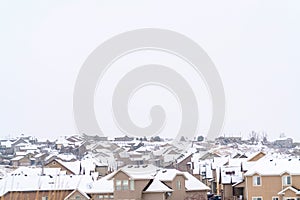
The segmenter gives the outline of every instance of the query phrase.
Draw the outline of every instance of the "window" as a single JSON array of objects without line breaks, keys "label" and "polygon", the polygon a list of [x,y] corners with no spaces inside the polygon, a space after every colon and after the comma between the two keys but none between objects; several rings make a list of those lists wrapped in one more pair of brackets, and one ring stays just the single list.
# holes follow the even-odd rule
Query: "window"
[{"label": "window", "polygon": [[121,190],[121,182],[122,184],[121,180],[116,180],[116,190],[119,191]]},{"label": "window", "polygon": [[134,180],[130,180],[130,190],[134,190],[135,188]]},{"label": "window", "polygon": [[128,180],[123,180],[123,190],[128,190],[129,188],[129,184]]},{"label": "window", "polygon": [[114,199],[114,195],[110,195],[109,197],[110,199]]},{"label": "window", "polygon": [[48,200],[48,196],[44,196],[43,195],[42,200]]},{"label": "window", "polygon": [[103,199],[103,195],[99,195],[98,197],[99,199]]},{"label": "window", "polygon": [[252,197],[252,200],[262,200],[262,197]]},{"label": "window", "polygon": [[[261,177],[259,176],[254,176],[253,179],[253,185],[256,186],[261,186]],[[259,199],[258,198],[258,200],[259,200]]]},{"label": "window", "polygon": [[272,197],[272,200],[279,200],[279,197]]},{"label": "window", "polygon": [[282,179],[284,187],[285,186],[291,185],[291,176],[283,176]]},{"label": "window", "polygon": [[77,195],[75,198],[75,200],[81,200],[81,196]]},{"label": "window", "polygon": [[181,183],[179,179],[176,183],[177,189],[180,190],[181,188]]}]

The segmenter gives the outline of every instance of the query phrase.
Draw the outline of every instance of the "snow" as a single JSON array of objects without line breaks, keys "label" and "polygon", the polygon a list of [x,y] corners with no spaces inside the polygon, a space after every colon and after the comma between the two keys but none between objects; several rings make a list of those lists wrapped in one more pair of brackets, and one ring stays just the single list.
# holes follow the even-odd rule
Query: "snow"
[{"label": "snow", "polygon": [[92,178],[89,176],[60,175],[52,176],[40,176],[23,174],[17,175],[11,174],[4,179],[0,180],[0,197],[10,191],[21,191],[19,192],[28,191],[32,191],[63,190],[73,190],[77,188],[81,185],[82,187],[86,187],[88,185],[92,183]]},{"label": "snow", "polygon": [[111,176],[109,175],[106,176],[92,183],[89,188],[85,189],[84,191],[87,193],[113,193],[114,189],[113,180],[109,180],[107,179]]},{"label": "snow", "polygon": [[161,181],[171,181],[178,175],[183,175],[185,177],[184,173],[178,170],[174,169],[163,169],[159,171],[158,172],[155,177]]},{"label": "snow", "polygon": [[187,179],[185,182],[185,186],[187,191],[191,191],[206,190],[210,190],[210,188],[208,187],[195,177],[187,172],[184,172],[184,174]]},{"label": "snow", "polygon": [[23,156],[17,156],[12,159],[10,160],[13,161],[17,161],[22,159],[23,158],[25,157]]},{"label": "snow", "polygon": [[153,179],[153,178],[156,173],[158,169],[159,168],[153,165],[144,165],[140,166],[134,165],[128,165],[130,166],[126,166],[120,169],[122,171],[130,177],[130,178],[135,179]]},{"label": "snow", "polygon": [[266,158],[264,159],[260,159],[260,160],[256,162],[256,164],[245,173],[245,176],[251,176],[255,174],[258,174],[262,176],[275,175],[281,175],[285,173],[287,173],[293,175],[300,175],[300,160],[298,159],[270,159]]},{"label": "snow", "polygon": [[173,190],[168,187],[160,181],[159,180],[155,178],[148,188],[147,188],[145,192],[172,192]]}]

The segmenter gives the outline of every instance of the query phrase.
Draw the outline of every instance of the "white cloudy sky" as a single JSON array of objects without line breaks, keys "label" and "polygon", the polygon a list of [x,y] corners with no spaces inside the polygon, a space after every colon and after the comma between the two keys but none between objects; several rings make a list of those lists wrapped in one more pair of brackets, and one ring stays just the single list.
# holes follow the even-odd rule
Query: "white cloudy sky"
[{"label": "white cloudy sky", "polygon": [[[255,0],[243,1],[174,1],[58,1],[8,1],[0,2],[0,137],[16,136],[21,133],[53,137],[77,132],[73,116],[73,89],[80,67],[90,53],[104,41],[115,35],[127,31],[146,27],[168,29],[182,33],[195,41],[204,48],[215,64],[223,81],[226,95],[226,119],[223,132],[229,135],[237,135],[241,133],[246,137],[251,130],[266,131],[271,138],[276,138],[282,132],[300,141],[300,106],[299,81],[300,69],[299,63],[300,31],[300,1]],[[166,107],[168,119],[165,135],[176,132],[180,119],[176,102],[172,96],[158,88],[145,88],[144,92],[136,94],[135,100],[136,104],[131,105],[131,115],[136,124],[147,125],[147,110],[153,96],[159,96]],[[99,87],[95,96],[96,100],[95,106],[98,120],[106,135],[115,135],[119,134],[113,122],[111,112],[100,112],[101,108],[109,99],[109,92],[112,88],[107,77],[107,82]],[[201,81],[191,78],[200,102],[201,121],[198,133],[206,133],[210,119],[210,103]],[[122,63],[142,62],[150,58],[148,54],[129,58]],[[150,53],[157,61],[178,63],[167,56]]]}]

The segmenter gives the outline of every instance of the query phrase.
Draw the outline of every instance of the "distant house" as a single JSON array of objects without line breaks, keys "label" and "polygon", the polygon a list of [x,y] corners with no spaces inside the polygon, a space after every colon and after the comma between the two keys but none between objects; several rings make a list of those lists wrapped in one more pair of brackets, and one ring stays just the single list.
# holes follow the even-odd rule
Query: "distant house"
[{"label": "distant house", "polygon": [[[46,166],[43,167],[48,168],[59,168],[63,171],[67,171],[65,172],[69,175],[74,175],[79,174],[79,168],[74,169],[74,167],[72,167],[72,168],[65,165],[64,162],[61,161],[57,159],[56,159],[44,165]],[[74,166],[76,167],[75,164]]]},{"label": "distant house", "polygon": [[224,145],[235,143],[240,143],[242,142],[242,138],[240,137],[219,137],[215,139],[215,143],[219,144]]},{"label": "distant house", "polygon": [[200,160],[213,159],[217,157],[221,157],[218,153],[212,152],[208,152],[204,154],[200,159]]},{"label": "distant house", "polygon": [[191,165],[193,165],[191,161],[191,160],[193,153],[188,153],[190,154],[183,155],[178,158],[176,164],[175,168],[181,171],[192,173],[193,166]]},{"label": "distant house", "polygon": [[26,156],[17,156],[11,159],[11,165],[15,167],[20,166],[28,166],[32,165],[32,162],[30,158]]},{"label": "distant house", "polygon": [[117,137],[116,136],[115,141],[132,141],[135,139],[133,137],[125,136],[123,137]]},{"label": "distant house", "polygon": [[292,148],[293,146],[293,139],[291,138],[279,138],[281,139],[277,139],[274,143],[274,145],[275,145],[281,148]]}]

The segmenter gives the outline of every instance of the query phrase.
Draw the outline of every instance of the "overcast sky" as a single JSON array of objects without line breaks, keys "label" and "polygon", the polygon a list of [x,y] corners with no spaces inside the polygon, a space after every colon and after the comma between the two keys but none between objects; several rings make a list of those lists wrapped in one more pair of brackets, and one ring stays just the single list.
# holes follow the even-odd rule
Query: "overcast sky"
[{"label": "overcast sky", "polygon": [[[299,87],[300,63],[299,58],[300,36],[300,1],[257,0],[241,1],[142,1],[54,1],[8,1],[0,1],[0,137],[16,136],[22,133],[43,137],[49,137],[77,133],[73,115],[73,92],[76,79],[81,66],[91,52],[103,42],[113,36],[123,32],[140,28],[163,28],[182,33],[198,43],[207,53],[215,64],[223,81],[226,97],[226,118],[222,134],[247,136],[252,130],[267,132],[270,138],[277,138],[281,132],[300,141],[300,100]],[[163,135],[176,132],[180,119],[176,102],[171,95],[160,88],[148,88],[136,94],[130,111],[133,121],[140,125],[147,125],[147,111],[152,100],[156,102],[157,98],[150,98],[159,96],[166,107],[168,120],[166,129]],[[101,107],[109,108],[109,93],[113,88],[109,80],[113,78],[118,65],[134,62],[144,63],[153,57],[158,62],[181,63],[168,55],[158,55],[154,52],[132,56],[119,62],[99,87],[95,96],[96,100],[95,107],[98,121],[106,135],[119,135],[118,129],[114,126],[110,111],[100,113]],[[198,134],[205,134],[208,129],[211,115],[209,98],[201,84],[190,75],[190,79],[200,103],[199,111],[202,115]]]}]

